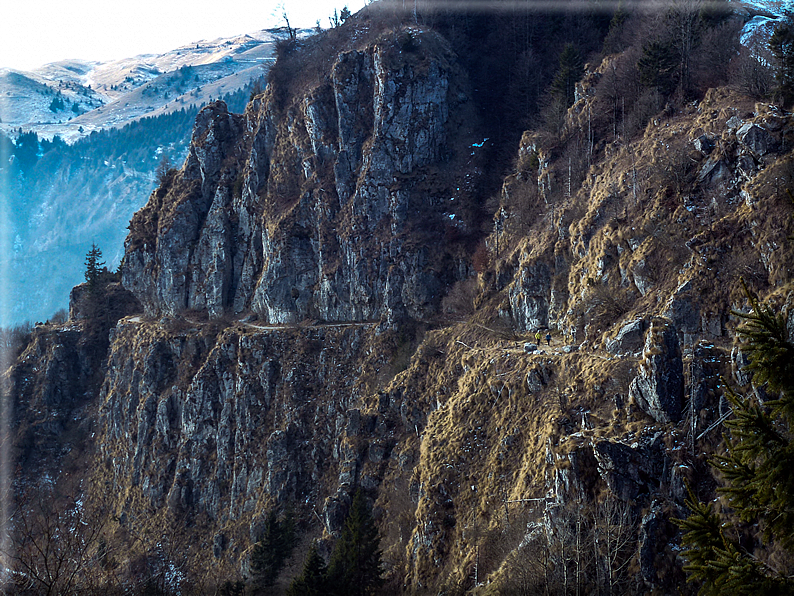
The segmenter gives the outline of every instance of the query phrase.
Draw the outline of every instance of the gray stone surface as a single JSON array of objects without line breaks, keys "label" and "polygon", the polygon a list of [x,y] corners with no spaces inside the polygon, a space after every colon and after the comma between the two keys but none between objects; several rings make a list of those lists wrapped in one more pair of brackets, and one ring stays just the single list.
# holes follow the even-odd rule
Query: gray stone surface
[{"label": "gray stone surface", "polygon": [[450,65],[439,38],[427,46],[441,49],[425,56],[421,69],[408,56],[395,60],[393,48],[386,42],[340,54],[327,81],[308,91],[277,118],[271,92],[250,103],[243,116],[229,114],[222,101],[209,105],[197,117],[188,158],[173,182],[155,192],[148,205],[133,219],[123,267],[123,283],[140,299],[148,315],[173,315],[188,309],[206,310],[213,318],[250,309],[268,323],[293,324],[312,317],[330,321],[393,320],[407,316],[424,319],[437,310],[450,277],[435,264],[440,256],[421,243],[404,245],[406,229],[440,217],[425,193],[416,194],[402,179],[446,158],[449,112]]},{"label": "gray stone surface", "polygon": [[695,139],[693,143],[695,149],[700,152],[704,155],[708,155],[713,149],[713,144],[711,140],[708,136],[704,134]]},{"label": "gray stone surface", "polygon": [[643,352],[643,358],[638,374],[629,386],[629,397],[633,399],[641,409],[657,421],[662,423],[675,422],[681,420],[684,387],[683,364],[677,331],[672,323],[663,319],[654,319],[647,335]]},{"label": "gray stone surface", "polygon": [[732,175],[732,170],[725,160],[715,157],[709,157],[701,168],[698,174],[698,182],[710,185],[714,185],[725,182],[731,179]]},{"label": "gray stone surface", "polygon": [[774,138],[768,131],[756,124],[748,122],[743,125],[737,130],[736,135],[739,142],[757,156],[763,156],[773,150],[776,144]]},{"label": "gray stone surface", "polygon": [[743,125],[743,120],[737,116],[731,116],[726,122],[726,127],[730,130],[735,130]]},{"label": "gray stone surface", "polygon": [[662,456],[659,442],[652,442],[647,445],[629,445],[616,441],[603,439],[596,442],[593,447],[595,458],[598,464],[598,472],[612,493],[618,498],[625,501],[635,500],[642,494],[648,494],[658,488],[662,471]]},{"label": "gray stone surface", "polygon": [[641,351],[644,344],[644,340],[645,332],[648,328],[648,322],[644,319],[635,319],[624,324],[620,329],[614,338],[607,339],[605,347],[607,351],[613,354],[633,354]]},{"label": "gray stone surface", "polygon": [[654,501],[649,512],[643,516],[640,526],[639,539],[639,554],[640,572],[642,579],[649,588],[654,585],[658,580],[656,565],[656,555],[660,549],[658,542],[658,535],[664,522],[664,517],[660,503]]},{"label": "gray stone surface", "polygon": [[662,315],[671,321],[679,331],[692,334],[701,330],[702,318],[699,305],[694,296],[692,290],[692,284],[687,281],[676,289],[666,304]]},{"label": "gray stone surface", "polygon": [[527,331],[547,327],[549,323],[549,303],[551,288],[551,273],[546,263],[539,263],[522,269],[509,289],[509,297],[512,317],[520,331]]}]

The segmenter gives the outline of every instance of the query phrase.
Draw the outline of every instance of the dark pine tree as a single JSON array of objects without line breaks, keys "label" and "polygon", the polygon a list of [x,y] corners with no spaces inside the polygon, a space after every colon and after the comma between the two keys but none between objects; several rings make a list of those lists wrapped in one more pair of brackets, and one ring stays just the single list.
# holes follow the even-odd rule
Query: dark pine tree
[{"label": "dark pine tree", "polygon": [[692,493],[687,503],[692,515],[677,522],[686,533],[683,538],[688,564],[685,568],[691,579],[702,582],[700,594],[722,596],[728,594],[761,596],[794,593],[794,495],[794,448],[791,423],[794,418],[794,346],[787,330],[787,317],[762,304],[748,291],[752,309],[751,314],[740,314],[746,322],[739,332],[748,353],[754,383],[772,397],[762,402],[755,391],[743,396],[729,390],[727,396],[733,408],[734,418],[726,423],[730,432],[725,438],[726,452],[711,462],[725,480],[725,486],[718,490],[725,498],[727,508],[718,513],[712,503],[700,503]]},{"label": "dark pine tree", "polygon": [[642,85],[651,88],[655,88],[663,95],[669,95],[675,89],[677,82],[677,68],[679,64],[679,58],[674,48],[671,44],[658,41],[653,41],[643,46],[642,54],[637,64]]},{"label": "dark pine tree", "polygon": [[316,543],[312,543],[303,567],[301,575],[295,578],[286,592],[287,596],[323,596],[328,593],[327,586],[327,567],[324,560],[318,551]]},{"label": "dark pine tree", "polygon": [[28,173],[38,160],[40,147],[39,140],[35,131],[30,131],[26,133],[20,133],[17,138],[14,148],[14,154],[17,165],[22,171]]},{"label": "dark pine tree", "polygon": [[59,93],[51,102],[49,109],[53,112],[55,112],[63,110],[65,106],[64,101]]},{"label": "dark pine tree", "polygon": [[777,94],[780,101],[786,106],[791,105],[794,100],[794,15],[788,13],[776,28],[769,42],[770,49],[777,61],[776,76],[778,85]]},{"label": "dark pine tree", "polygon": [[92,247],[87,254],[85,262],[86,269],[84,275],[90,292],[94,293],[98,287],[99,280],[101,275],[104,270],[105,263],[101,261],[102,253],[98,246],[94,243],[92,243]]},{"label": "dark pine tree", "polygon": [[361,492],[359,489],[355,494],[340,538],[335,545],[328,568],[328,593],[337,596],[364,596],[377,593],[378,588],[383,584],[383,570],[382,566],[379,533]]},{"label": "dark pine tree", "polygon": [[290,557],[295,544],[295,528],[292,514],[288,511],[285,515],[283,520],[279,520],[275,509],[269,513],[262,536],[255,545],[251,557],[252,588],[254,594],[268,594],[270,589],[275,583],[286,561]]},{"label": "dark pine tree", "polygon": [[565,108],[569,107],[575,102],[575,85],[582,77],[584,73],[583,63],[581,55],[578,49],[572,44],[568,42],[565,46],[559,57],[559,68],[552,82],[552,92],[562,100]]}]

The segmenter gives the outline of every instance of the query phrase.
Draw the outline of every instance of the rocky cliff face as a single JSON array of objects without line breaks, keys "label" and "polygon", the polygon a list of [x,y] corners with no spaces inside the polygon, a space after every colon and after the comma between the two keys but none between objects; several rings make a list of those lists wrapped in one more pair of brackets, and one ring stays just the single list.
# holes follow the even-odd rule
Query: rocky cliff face
[{"label": "rocky cliff face", "polygon": [[[346,458],[342,444],[361,393],[355,372],[365,359],[361,352],[370,329],[364,327],[315,329],[305,334],[297,331],[269,332],[240,325],[220,331],[196,327],[177,331],[158,324],[127,323],[116,327],[102,399],[102,452],[110,464],[107,472],[113,491],[129,491],[128,503],[120,503],[122,512],[137,497],[152,509],[190,516],[204,514],[222,526],[243,520],[254,524],[267,506],[284,502],[322,502]],[[347,355],[344,361],[327,356],[341,350],[346,345]],[[335,396],[332,400],[318,399],[317,392]],[[128,348],[132,347],[136,357],[130,360]]]},{"label": "rocky cliff face", "polygon": [[336,321],[413,318],[424,319],[436,312],[445,286],[468,273],[465,262],[453,257],[455,246],[432,251],[419,239],[438,240],[455,182],[461,157],[454,150],[467,137],[456,130],[455,147],[448,139],[450,128],[468,113],[467,82],[463,73],[452,65],[450,50],[436,34],[418,31],[410,34],[410,47],[395,34],[366,47],[340,53],[327,79],[318,83],[278,112],[273,90],[252,102],[242,117],[231,115],[220,101],[199,115],[186,164],[132,221],[123,268],[123,281],[143,303],[147,312],[173,315],[188,309],[205,309],[213,316],[250,310],[269,323],[292,323],[309,318]]},{"label": "rocky cliff face", "polygon": [[89,443],[88,434],[92,429],[95,398],[102,383],[109,344],[108,333],[120,318],[139,311],[141,307],[135,298],[118,283],[104,279],[95,293],[90,292],[86,284],[74,287],[70,299],[70,319],[65,325],[39,324],[33,329],[27,346],[14,365],[2,377],[2,389],[10,398],[8,411],[16,429],[16,458],[21,470],[26,470],[20,477],[23,486],[28,482],[34,483],[37,477],[56,475],[66,460],[72,461],[80,457]]},{"label": "rocky cliff face", "polygon": [[[741,385],[752,382],[729,335],[737,323],[729,309],[745,307],[736,271],[743,271],[760,293],[791,306],[791,208],[776,183],[791,172],[792,117],[727,90],[711,90],[699,104],[653,119],[637,138],[600,142],[578,185],[561,183],[572,170],[565,139],[575,147],[596,93],[585,87],[563,123],[568,135],[553,145],[538,134],[524,134],[513,171],[504,181],[490,232],[477,254],[482,158],[468,78],[444,39],[415,26],[342,48],[323,77],[300,79],[295,95],[283,95],[275,83],[237,116],[217,102],[199,114],[185,166],[168,178],[131,222],[122,282],[143,306],[112,324],[107,354],[89,361],[103,380],[93,397],[90,498],[110,510],[108,535],[130,547],[115,576],[131,577],[143,554],[172,541],[171,564],[201,578],[242,574],[270,509],[293,505],[305,540],[319,537],[326,552],[341,528],[353,491],[362,488],[372,504],[381,532],[390,590],[396,593],[530,593],[545,581],[575,581],[582,590],[608,580],[628,593],[668,592],[683,584],[676,532],[668,518],[682,514],[686,482],[708,492],[714,485],[702,454],[715,447],[726,406],[717,389],[731,371]],[[86,390],[71,380],[85,359],[57,346],[81,337],[80,308],[68,326],[38,336],[11,374],[21,396],[29,386],[44,410],[60,407],[57,396]],[[529,344],[538,328],[551,331],[551,343]],[[610,556],[616,567],[580,566]],[[606,71],[604,65],[587,75],[591,83]]]}]

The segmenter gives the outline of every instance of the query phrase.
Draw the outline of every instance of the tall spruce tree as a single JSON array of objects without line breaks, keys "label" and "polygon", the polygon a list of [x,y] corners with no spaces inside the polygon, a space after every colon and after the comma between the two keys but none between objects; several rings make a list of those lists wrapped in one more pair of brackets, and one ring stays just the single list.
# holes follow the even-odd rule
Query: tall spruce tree
[{"label": "tall spruce tree", "polygon": [[679,57],[671,44],[660,41],[651,41],[643,46],[641,56],[637,64],[641,84],[646,87],[654,88],[663,95],[669,95],[674,90],[677,83],[677,68],[679,64]]},{"label": "tall spruce tree", "polygon": [[287,596],[323,596],[328,593],[327,588],[327,567],[324,560],[318,551],[317,544],[313,542],[306,558],[301,575],[294,579],[287,591]]},{"label": "tall spruce tree", "polygon": [[101,261],[102,253],[98,246],[92,242],[92,246],[86,256],[85,264],[86,268],[84,275],[90,292],[94,293],[97,289],[100,277],[104,269],[105,263]]},{"label": "tall spruce tree", "polygon": [[292,514],[289,509],[281,520],[274,508],[269,513],[262,536],[253,549],[251,557],[252,588],[254,594],[268,594],[275,583],[286,561],[290,557],[296,542],[294,522]]},{"label": "tall spruce tree", "polygon": [[571,107],[575,100],[575,85],[582,77],[584,73],[583,61],[579,50],[572,44],[568,42],[565,46],[559,57],[559,68],[552,82],[551,88],[553,93],[562,100],[565,108]]},{"label": "tall spruce tree", "polygon": [[383,584],[383,577],[379,533],[360,489],[355,493],[348,516],[344,525],[340,539],[336,543],[328,568],[328,593],[337,596],[364,596],[377,593],[377,589]]},{"label": "tall spruce tree", "polygon": [[748,291],[752,309],[751,314],[740,314],[746,322],[740,331],[755,386],[762,386],[771,398],[762,402],[755,391],[742,396],[729,389],[726,395],[733,408],[734,418],[726,423],[729,430],[725,438],[726,453],[713,459],[712,463],[725,481],[725,486],[718,490],[725,498],[727,509],[717,513],[713,504],[700,502],[691,492],[687,504],[692,513],[687,519],[677,521],[686,532],[683,539],[689,564],[685,567],[691,579],[703,582],[700,593],[705,595],[750,594],[757,596],[794,593],[794,473],[794,444],[792,440],[792,421],[794,417],[794,346],[787,328],[787,317],[762,304]]}]

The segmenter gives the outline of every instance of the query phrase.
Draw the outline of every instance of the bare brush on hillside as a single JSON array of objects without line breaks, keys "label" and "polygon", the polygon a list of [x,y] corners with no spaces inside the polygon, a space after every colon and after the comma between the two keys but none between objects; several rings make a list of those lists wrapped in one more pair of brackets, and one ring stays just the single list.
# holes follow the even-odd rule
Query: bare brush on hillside
[{"label": "bare brush on hillside", "polygon": [[452,287],[447,295],[442,300],[441,306],[444,314],[453,318],[467,318],[474,312],[474,298],[477,292],[477,279],[473,277],[456,282]]},{"label": "bare brush on hillside", "polygon": [[11,562],[13,583],[20,592],[52,595],[73,593],[79,586],[80,593],[97,594],[101,593],[102,568],[107,558],[107,553],[100,540],[107,520],[106,511],[89,512],[85,509],[84,500],[73,495],[66,496],[60,495],[52,488],[46,485],[37,490],[31,489],[17,496],[17,503],[10,519],[10,551],[2,554]]},{"label": "bare brush on hillside", "polygon": [[521,539],[512,545],[508,556],[504,558],[508,572],[496,575],[495,588],[485,593],[503,596],[528,596],[536,594],[560,595],[573,593],[582,594],[596,593],[616,596],[628,593],[632,587],[631,565],[635,558],[637,537],[632,506],[610,495],[593,504],[581,496],[560,504],[538,499],[522,503],[514,522],[522,522],[523,531]]}]

